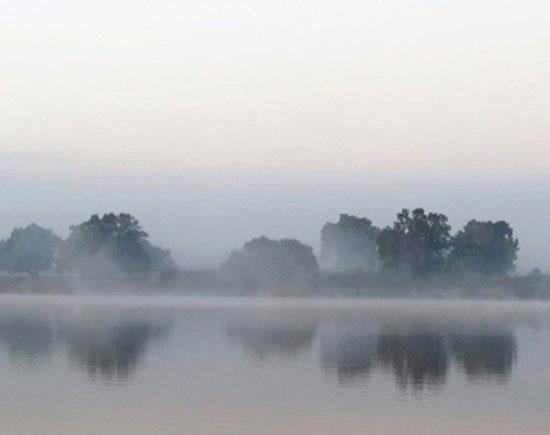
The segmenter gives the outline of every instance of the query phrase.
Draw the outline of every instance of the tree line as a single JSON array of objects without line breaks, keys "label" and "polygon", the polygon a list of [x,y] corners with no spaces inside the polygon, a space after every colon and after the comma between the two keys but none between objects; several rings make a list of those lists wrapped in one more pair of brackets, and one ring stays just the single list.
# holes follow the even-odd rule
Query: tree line
[{"label": "tree line", "polygon": [[54,270],[59,273],[76,273],[83,277],[95,278],[100,277],[106,278],[118,275],[134,276],[157,273],[177,267],[169,251],[154,245],[148,241],[148,235],[141,227],[138,220],[130,214],[124,213],[119,214],[109,213],[101,216],[94,214],[87,221],[71,226],[68,237],[64,240],[50,229],[44,228],[34,223],[22,228],[15,228],[7,239],[0,241],[0,270],[16,273],[27,273],[32,276],[36,276],[41,272]]},{"label": "tree line", "polygon": [[253,290],[264,289],[292,290],[298,288],[311,288],[332,282],[337,284],[343,277],[360,276],[363,284],[371,277],[397,277],[404,282],[418,281],[439,277],[475,275],[489,277],[506,277],[514,271],[519,246],[509,222],[472,220],[453,235],[447,216],[417,208],[413,210],[404,209],[398,213],[392,225],[379,228],[368,218],[341,214],[338,221],[326,223],[321,230],[321,251],[318,259],[314,253],[313,248],[295,239],[274,240],[264,237],[252,239],[230,254],[218,269],[203,271],[179,269],[170,252],[151,243],[146,232],[135,217],[127,213],[94,215],[85,221],[70,227],[68,236],[63,239],[50,230],[36,224],[14,229],[8,239],[0,241],[0,270],[37,276],[40,272],[51,270],[60,273],[69,273],[93,280],[121,276],[143,279],[154,274],[161,277],[161,281],[210,289],[240,288]]},{"label": "tree line", "polygon": [[242,248],[233,252],[220,268],[222,280],[234,287],[255,289],[274,288],[279,290],[320,286],[337,287],[356,279],[355,286],[410,283],[429,280],[477,276],[494,278],[508,276],[515,268],[519,244],[509,223],[502,221],[485,221],[471,220],[453,236],[448,219],[444,214],[428,212],[421,208],[412,210],[404,209],[398,213],[393,224],[383,228],[376,227],[370,219],[341,213],[337,222],[329,222],[321,229],[321,252],[318,260],[312,248],[294,239],[271,240],[265,237],[254,239],[244,244]]},{"label": "tree line", "polygon": [[502,276],[511,273],[515,268],[519,244],[509,223],[505,221],[485,221],[471,220],[453,236],[447,217],[443,214],[428,212],[421,208],[412,210],[404,209],[398,213],[393,225],[382,228],[375,227],[370,219],[342,214],[337,223],[328,223],[323,227],[321,235],[321,262],[327,269],[338,272],[349,272],[355,270],[366,272],[381,270],[404,273],[416,277],[424,277],[435,274],[473,273],[490,276]]}]

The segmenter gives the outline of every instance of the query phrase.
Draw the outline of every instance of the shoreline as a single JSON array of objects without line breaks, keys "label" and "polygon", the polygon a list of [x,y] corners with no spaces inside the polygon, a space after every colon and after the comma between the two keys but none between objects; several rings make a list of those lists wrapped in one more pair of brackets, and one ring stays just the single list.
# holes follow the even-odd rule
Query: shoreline
[{"label": "shoreline", "polygon": [[75,276],[49,275],[34,277],[19,275],[2,275],[0,279],[0,295],[68,295],[153,296],[219,298],[219,297],[257,299],[267,298],[274,299],[339,299],[362,300],[414,300],[521,301],[550,301],[550,292],[545,288],[533,288],[528,285],[512,285],[513,277],[505,284],[499,283],[451,285],[443,280],[440,286],[435,283],[412,282],[409,286],[401,285],[340,286],[321,283],[316,286],[260,289],[248,290],[224,285],[220,283],[214,286],[192,287],[178,284],[167,286],[156,280],[130,280],[121,278],[108,283],[87,284]]}]

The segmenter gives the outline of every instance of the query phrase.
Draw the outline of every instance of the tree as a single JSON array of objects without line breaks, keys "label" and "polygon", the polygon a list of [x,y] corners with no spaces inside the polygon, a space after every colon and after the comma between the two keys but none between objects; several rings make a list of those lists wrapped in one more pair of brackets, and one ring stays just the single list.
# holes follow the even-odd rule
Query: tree
[{"label": "tree", "polygon": [[430,213],[426,214],[422,208],[417,208],[411,212],[404,208],[398,215],[392,227],[387,227],[382,230],[378,238],[378,250],[384,269],[403,269],[415,276],[425,276],[442,270],[445,264],[445,259],[450,246],[450,226],[447,218],[444,214]]},{"label": "tree", "polygon": [[178,268],[176,261],[172,258],[171,251],[157,246],[152,244],[147,240],[142,241],[148,256],[150,263],[150,271],[158,275]]},{"label": "tree", "polygon": [[265,237],[260,237],[245,243],[242,249],[232,252],[221,268],[222,274],[228,278],[232,283],[247,289],[287,289],[311,284],[318,272],[318,264],[313,252],[312,248],[294,239],[271,240]]},{"label": "tree", "polygon": [[61,240],[52,230],[43,228],[38,225],[33,223],[24,228],[15,228],[8,239],[1,243],[0,252],[0,263],[2,268],[16,273],[27,273],[33,276],[37,276],[39,272],[51,269],[56,255],[57,248],[60,246]]},{"label": "tree", "polygon": [[347,272],[360,269],[366,272],[374,270],[378,267],[377,240],[379,229],[373,225],[369,219],[345,214],[340,214],[338,223],[326,223],[321,232],[321,253],[320,260],[323,267],[328,270],[334,272]]},{"label": "tree", "polygon": [[493,222],[470,220],[463,229],[456,234],[452,241],[452,246],[449,258],[449,263],[452,270],[460,272],[472,272],[484,275],[505,275],[514,270],[518,249],[518,240],[514,238],[512,229],[508,223],[504,221]]},{"label": "tree", "polygon": [[109,212],[101,217],[93,214],[88,221],[70,227],[70,234],[65,243],[60,264],[62,268],[79,271],[82,275],[115,274],[122,272],[128,274],[142,273],[149,271],[151,265],[146,246],[146,239],[148,235],[141,227],[138,221],[132,215],[123,213],[117,215]]}]

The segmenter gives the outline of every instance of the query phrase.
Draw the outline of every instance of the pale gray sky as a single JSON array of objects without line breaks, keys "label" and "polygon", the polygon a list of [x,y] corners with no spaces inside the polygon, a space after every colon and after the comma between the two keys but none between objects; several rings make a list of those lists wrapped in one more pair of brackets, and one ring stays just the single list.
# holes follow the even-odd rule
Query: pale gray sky
[{"label": "pale gray sky", "polygon": [[258,233],[296,236],[316,245],[320,225],[340,212],[355,212],[389,223],[398,207],[421,205],[438,207],[461,225],[468,217],[512,219],[523,242],[522,264],[550,269],[546,253],[550,231],[536,213],[548,213],[550,149],[550,2],[543,0],[371,0],[266,0],[136,1],[0,0],[0,131],[1,235],[14,225],[34,220],[66,232],[66,226],[94,211],[130,210],[155,229],[159,241],[172,247],[186,263],[215,263],[233,246]]}]

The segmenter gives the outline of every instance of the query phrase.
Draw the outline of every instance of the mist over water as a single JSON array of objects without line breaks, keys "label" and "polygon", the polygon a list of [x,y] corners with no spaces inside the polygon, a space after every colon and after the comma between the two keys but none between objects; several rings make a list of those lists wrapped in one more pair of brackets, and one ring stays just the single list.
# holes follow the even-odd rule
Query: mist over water
[{"label": "mist over water", "polygon": [[[342,299],[273,299],[137,297],[47,297],[2,296],[0,312],[0,367],[3,373],[0,397],[1,419],[8,433],[71,433],[71,425],[83,425],[89,433],[101,433],[109,416],[117,416],[110,424],[108,433],[222,433],[331,433],[360,433],[367,426],[396,433],[435,433],[442,423],[448,426],[448,433],[461,433],[452,426],[470,427],[469,433],[495,433],[507,426],[509,433],[543,433],[550,423],[545,409],[550,387],[547,369],[550,358],[550,304],[543,302],[362,301]],[[401,425],[394,415],[416,420],[412,426]]]},{"label": "mist over water", "polygon": [[94,0],[0,0],[0,435],[180,435],[185,434],[294,435],[548,435],[550,431],[550,201],[550,110],[550,1],[408,0],[377,1],[299,0]]}]

